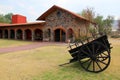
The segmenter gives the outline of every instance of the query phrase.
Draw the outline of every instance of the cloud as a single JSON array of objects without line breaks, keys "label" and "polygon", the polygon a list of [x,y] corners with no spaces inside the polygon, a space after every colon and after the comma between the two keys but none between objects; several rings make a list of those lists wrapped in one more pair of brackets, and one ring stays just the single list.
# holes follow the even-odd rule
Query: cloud
[{"label": "cloud", "polygon": [[0,14],[4,14],[11,13],[11,12],[13,9],[13,7],[12,6],[0,5]]},{"label": "cloud", "polygon": [[88,7],[90,7],[94,8],[95,12],[101,15],[105,16],[110,15],[119,16],[120,14],[120,4],[119,6],[120,1],[118,0],[28,0],[30,1],[24,0],[1,0],[0,5],[0,13],[4,13],[5,14],[12,11],[14,13],[22,14],[26,16],[31,20],[33,19],[33,20],[37,19],[34,17],[38,17],[47,10],[54,5],[57,5],[64,8],[77,13],[82,11],[84,9]]}]

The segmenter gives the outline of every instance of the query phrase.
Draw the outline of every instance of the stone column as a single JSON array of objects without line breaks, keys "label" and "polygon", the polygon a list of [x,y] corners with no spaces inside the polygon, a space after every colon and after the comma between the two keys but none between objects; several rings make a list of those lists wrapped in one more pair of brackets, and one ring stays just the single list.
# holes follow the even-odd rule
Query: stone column
[{"label": "stone column", "polygon": [[25,36],[25,31],[23,29],[22,34],[22,39],[25,40],[26,34]]},{"label": "stone column", "polygon": [[34,35],[34,30],[32,30],[32,41],[36,40],[34,39],[35,37],[34,38],[35,33]]},{"label": "stone column", "polygon": [[47,41],[45,40],[45,36],[46,32],[45,34],[45,29],[43,29],[43,41]]},{"label": "stone column", "polygon": [[11,35],[9,28],[8,30],[8,39],[10,39],[10,33]]},{"label": "stone column", "polygon": [[4,40],[5,37],[5,32],[4,28],[2,34]]},{"label": "stone column", "polygon": [[66,28],[66,36],[65,34],[66,37],[65,42],[68,42],[68,30]]},{"label": "stone column", "polygon": [[50,32],[51,36],[51,41],[54,42],[54,32],[51,28],[51,34]]},{"label": "stone column", "polygon": [[17,40],[17,30],[15,30],[15,40]]}]

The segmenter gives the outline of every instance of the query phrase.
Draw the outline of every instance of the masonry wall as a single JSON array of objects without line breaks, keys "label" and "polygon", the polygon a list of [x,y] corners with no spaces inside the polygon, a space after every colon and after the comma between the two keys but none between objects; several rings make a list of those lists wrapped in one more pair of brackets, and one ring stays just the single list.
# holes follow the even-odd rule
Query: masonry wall
[{"label": "masonry wall", "polygon": [[[55,41],[56,36],[59,36],[60,38],[59,42],[60,41],[63,41],[65,38],[65,42],[66,42],[70,39],[74,40],[79,38],[83,36],[87,36],[89,33],[88,29],[89,27],[89,22],[86,21],[82,19],[78,18],[77,18],[71,14],[63,10],[59,10],[59,9],[50,14],[45,18],[45,24],[42,25],[40,24],[21,25],[8,26],[1,28],[0,29],[0,33],[2,37],[5,38],[4,33],[5,35],[5,30],[7,35],[8,34],[8,40],[10,37],[10,30],[13,30],[15,33],[15,39],[17,39],[17,35],[16,34],[17,30],[21,29],[23,33],[22,34],[22,39],[25,40],[25,35],[26,37],[25,32],[27,30],[31,32],[29,35],[33,38],[30,40],[34,41],[35,37],[35,32],[36,29],[39,29],[39,31],[36,31],[37,32],[41,31],[44,34],[40,34],[43,36],[43,41]],[[24,16],[20,17],[21,16],[14,15],[13,18],[13,23],[22,23],[26,22],[26,20]],[[58,31],[59,33],[56,32]],[[8,30],[8,33],[7,32]],[[73,37],[70,37],[71,36]]]},{"label": "masonry wall", "polygon": [[54,30],[59,28],[65,31],[66,33],[66,42],[69,37],[67,36],[70,34],[67,34],[69,29],[72,29],[73,30],[73,34],[76,39],[82,36],[88,35],[87,34],[89,23],[88,23],[85,21],[78,19],[72,15],[67,12],[61,10],[57,10],[51,14],[50,15],[46,17],[45,22],[46,20],[46,26],[45,24],[46,28],[47,28],[47,27],[52,29],[53,34],[52,34],[54,38]]}]

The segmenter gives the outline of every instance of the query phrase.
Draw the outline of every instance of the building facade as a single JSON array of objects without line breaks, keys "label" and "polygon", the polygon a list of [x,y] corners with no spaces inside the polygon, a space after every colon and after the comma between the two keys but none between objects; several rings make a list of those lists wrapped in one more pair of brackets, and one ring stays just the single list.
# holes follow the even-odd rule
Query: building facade
[{"label": "building facade", "polygon": [[[91,25],[95,26],[95,23],[91,22],[88,20],[84,18],[79,15],[67,10],[55,5],[49,9],[36,20],[38,20],[42,22],[28,23],[22,23],[6,24],[0,24],[0,38],[10,39],[23,40],[28,40],[37,41],[35,40],[44,41],[50,41],[63,42],[67,42],[69,40],[74,41],[74,40],[79,38],[83,36],[88,36],[90,35],[89,30],[89,25]],[[14,22],[16,21],[14,20],[13,20]],[[20,22],[19,20],[18,22]]]}]

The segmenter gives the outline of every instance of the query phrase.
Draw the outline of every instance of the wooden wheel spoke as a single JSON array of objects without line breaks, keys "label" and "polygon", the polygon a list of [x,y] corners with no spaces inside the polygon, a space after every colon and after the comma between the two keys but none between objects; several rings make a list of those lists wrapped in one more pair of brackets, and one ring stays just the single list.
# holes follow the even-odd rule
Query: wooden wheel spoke
[{"label": "wooden wheel spoke", "polygon": [[101,53],[100,55],[102,57],[103,57]]},{"label": "wooden wheel spoke", "polygon": [[103,52],[102,54],[106,56],[109,56]]},{"label": "wooden wheel spoke", "polygon": [[[109,66],[111,58],[110,56],[110,52],[109,52],[107,48],[106,50],[106,45],[101,42],[95,41],[95,42],[88,44],[90,45],[85,45],[81,48],[81,52],[83,56],[84,56],[86,57],[82,58],[83,60],[79,60],[81,65],[86,71],[93,72],[98,73],[96,72],[101,72],[107,68]],[[87,58],[87,59],[83,59],[85,58]]]},{"label": "wooden wheel spoke", "polygon": [[96,63],[100,70],[102,70],[102,69],[98,62],[96,60]]},{"label": "wooden wheel spoke", "polygon": [[82,64],[86,63],[90,61],[90,59],[87,60],[81,63]]},{"label": "wooden wheel spoke", "polygon": [[88,46],[86,46],[89,52],[90,54],[91,52],[91,51]]},{"label": "wooden wheel spoke", "polygon": [[93,60],[93,71],[95,71],[95,62]]},{"label": "wooden wheel spoke", "polygon": [[105,56],[99,56],[96,58],[108,58],[108,55],[107,57]]},{"label": "wooden wheel spoke", "polygon": [[82,50],[83,53],[89,56],[91,55],[87,54],[89,53],[84,50]]},{"label": "wooden wheel spoke", "polygon": [[96,57],[98,58],[102,58],[103,57],[102,54],[100,54]]},{"label": "wooden wheel spoke", "polygon": [[87,67],[87,70],[89,68],[92,62],[92,60],[91,60]]},{"label": "wooden wheel spoke", "polygon": [[101,61],[99,59],[97,60],[105,65],[107,65],[105,62]]}]

